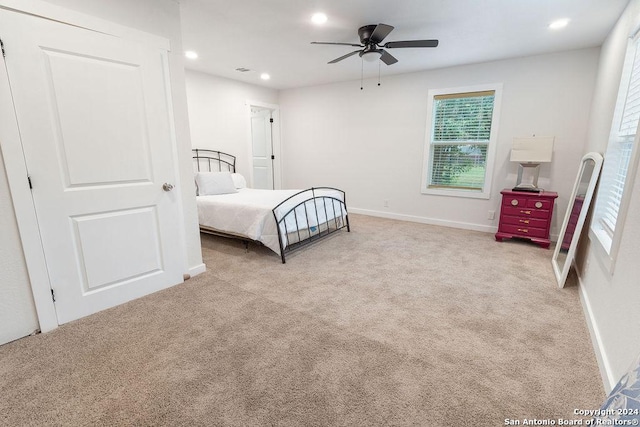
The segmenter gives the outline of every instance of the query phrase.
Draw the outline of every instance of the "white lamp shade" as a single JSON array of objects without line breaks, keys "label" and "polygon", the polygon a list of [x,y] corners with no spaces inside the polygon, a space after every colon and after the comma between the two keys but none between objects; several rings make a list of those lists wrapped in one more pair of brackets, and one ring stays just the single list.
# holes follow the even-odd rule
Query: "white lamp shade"
[{"label": "white lamp shade", "polygon": [[554,137],[532,137],[528,138],[514,138],[512,147],[510,160],[514,162],[525,163],[542,163],[551,162],[553,150]]}]

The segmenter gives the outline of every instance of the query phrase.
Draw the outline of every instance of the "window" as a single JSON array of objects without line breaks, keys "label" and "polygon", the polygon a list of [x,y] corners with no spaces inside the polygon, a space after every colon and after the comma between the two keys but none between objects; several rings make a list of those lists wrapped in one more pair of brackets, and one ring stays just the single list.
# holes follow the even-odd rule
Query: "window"
[{"label": "window", "polygon": [[629,176],[633,177],[636,137],[640,115],[640,45],[639,38],[635,36],[635,40],[630,40],[627,50],[608,144],[595,207],[595,212],[591,227],[591,231],[609,256],[610,271],[613,265],[621,232],[622,219],[625,213],[629,191],[624,191],[631,185],[627,182]]},{"label": "window", "polygon": [[493,85],[478,87],[429,91],[427,138],[425,150],[425,163],[422,188],[423,193],[485,198],[489,197],[490,183],[497,130],[497,121],[501,89],[501,85]]}]

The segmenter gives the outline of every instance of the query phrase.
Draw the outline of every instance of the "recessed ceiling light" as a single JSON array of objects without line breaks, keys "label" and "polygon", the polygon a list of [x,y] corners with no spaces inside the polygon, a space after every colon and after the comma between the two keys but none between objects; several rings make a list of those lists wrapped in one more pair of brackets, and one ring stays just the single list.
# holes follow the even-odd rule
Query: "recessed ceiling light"
[{"label": "recessed ceiling light", "polygon": [[266,73],[262,73],[260,76],[261,79],[264,80],[268,80],[270,79],[270,75]]},{"label": "recessed ceiling light", "polygon": [[565,19],[567,18],[563,19],[560,19],[552,22],[549,26],[550,29],[559,29],[563,28],[567,26],[569,22],[569,19]]},{"label": "recessed ceiling light", "polygon": [[197,52],[193,51],[185,51],[185,57],[187,57],[189,59],[197,59],[198,57],[198,56]]},{"label": "recessed ceiling light", "polygon": [[326,14],[322,13],[315,13],[312,17],[311,19],[314,24],[320,25],[324,24],[327,20],[328,19]]}]

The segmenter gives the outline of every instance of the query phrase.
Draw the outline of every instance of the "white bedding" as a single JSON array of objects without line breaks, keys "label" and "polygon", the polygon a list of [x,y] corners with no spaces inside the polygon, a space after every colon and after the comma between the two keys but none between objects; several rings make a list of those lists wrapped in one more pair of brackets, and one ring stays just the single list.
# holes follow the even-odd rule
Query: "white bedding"
[{"label": "white bedding", "polygon": [[[263,190],[244,188],[235,193],[211,196],[197,196],[197,201],[199,224],[205,227],[224,232],[246,237],[261,242],[276,253],[280,255],[280,248],[276,223],[273,213],[273,208],[286,199],[300,192],[300,190]],[[344,209],[340,210],[339,202],[332,203],[332,199],[316,199],[316,202],[310,201],[295,209],[296,215],[288,215],[285,221],[280,224],[281,232],[283,236],[283,248],[287,245],[287,235],[299,229],[315,228],[335,218],[342,220],[342,215],[346,213]],[[307,199],[311,198],[311,192],[307,191],[291,199],[278,209],[277,214],[279,219],[294,207]],[[327,189],[316,189],[315,196],[330,196],[343,202],[343,192]]]}]

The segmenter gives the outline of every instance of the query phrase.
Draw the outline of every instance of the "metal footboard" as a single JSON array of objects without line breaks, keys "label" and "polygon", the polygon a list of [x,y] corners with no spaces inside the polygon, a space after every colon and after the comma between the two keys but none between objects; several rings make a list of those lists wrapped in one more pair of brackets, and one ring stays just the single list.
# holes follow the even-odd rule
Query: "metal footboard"
[{"label": "metal footboard", "polygon": [[[277,228],[282,263],[286,263],[286,254],[305,245],[309,244],[344,228],[350,233],[350,229],[345,192],[339,189],[330,187],[313,187],[306,190],[301,191],[287,198],[273,209],[273,213]],[[285,205],[293,199],[302,199],[295,206],[280,212]],[[341,194],[342,200],[334,195],[322,193],[331,191]]]}]

